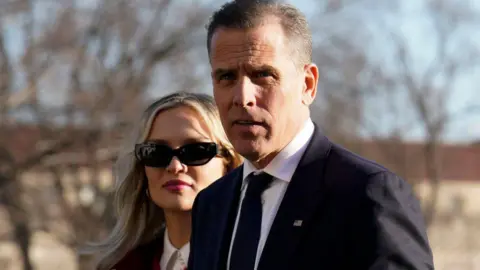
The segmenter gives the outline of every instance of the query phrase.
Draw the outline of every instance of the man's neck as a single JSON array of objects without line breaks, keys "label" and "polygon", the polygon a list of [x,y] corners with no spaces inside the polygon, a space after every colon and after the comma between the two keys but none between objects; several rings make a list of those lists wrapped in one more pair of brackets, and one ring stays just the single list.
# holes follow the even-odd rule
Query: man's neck
[{"label": "man's neck", "polygon": [[256,161],[250,161],[253,166],[258,170],[263,169],[278,155],[279,152],[280,154],[281,149],[278,151],[272,152],[266,156]]},{"label": "man's neck", "polygon": [[307,118],[300,122],[301,124],[297,126],[296,131],[291,135],[289,139],[284,142],[281,147],[260,158],[261,159],[256,159],[255,161],[249,160],[252,165],[257,169],[259,170],[263,169],[270,164],[273,159],[290,143],[291,143],[294,138],[301,132],[308,120],[309,122],[311,117],[307,117]]}]

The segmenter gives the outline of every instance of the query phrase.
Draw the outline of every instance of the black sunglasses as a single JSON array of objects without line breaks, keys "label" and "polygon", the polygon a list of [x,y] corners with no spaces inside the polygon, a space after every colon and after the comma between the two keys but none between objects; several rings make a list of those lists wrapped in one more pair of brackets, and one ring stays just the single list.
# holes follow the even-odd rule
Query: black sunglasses
[{"label": "black sunglasses", "polygon": [[210,142],[202,142],[186,144],[176,149],[173,149],[167,145],[154,142],[146,142],[135,145],[135,155],[138,161],[145,166],[149,167],[166,168],[170,163],[174,156],[178,158],[180,162],[188,166],[200,166],[205,164],[218,155],[224,156],[226,151],[224,151],[218,147],[216,143]]}]

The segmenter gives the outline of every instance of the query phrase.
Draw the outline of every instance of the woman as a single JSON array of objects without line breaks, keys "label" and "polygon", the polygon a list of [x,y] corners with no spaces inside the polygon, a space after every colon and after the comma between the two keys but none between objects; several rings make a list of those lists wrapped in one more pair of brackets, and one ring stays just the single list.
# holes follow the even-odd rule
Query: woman
[{"label": "woman", "polygon": [[[191,210],[196,195],[213,182],[240,164],[242,160],[234,151],[223,130],[214,101],[207,95],[181,92],[166,96],[150,105],[144,113],[134,142],[130,143],[126,156],[131,166],[118,164],[117,177],[119,183],[115,193],[115,204],[118,214],[118,221],[107,240],[90,248],[90,252],[103,255],[97,266],[98,270],[114,269],[118,270],[129,269],[155,269],[159,270],[186,269],[188,259],[191,228]],[[120,170],[128,168],[123,175]]]}]

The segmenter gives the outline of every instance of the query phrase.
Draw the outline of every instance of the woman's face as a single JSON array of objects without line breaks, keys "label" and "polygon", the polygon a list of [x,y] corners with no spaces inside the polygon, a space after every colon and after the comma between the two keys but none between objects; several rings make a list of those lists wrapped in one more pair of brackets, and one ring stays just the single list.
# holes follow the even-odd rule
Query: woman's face
[{"label": "woman's face", "polygon": [[[191,211],[194,200],[198,193],[216,180],[224,175],[226,170],[225,160],[217,156],[212,159],[206,164],[199,166],[188,166],[181,163],[177,157],[173,157],[168,166],[164,168],[145,167],[145,171],[148,182],[148,188],[150,196],[154,203],[165,210],[176,211]],[[154,120],[147,141],[164,144],[173,149],[176,149],[190,143],[201,142],[213,142],[209,135],[207,126],[196,111],[190,108],[184,106],[166,110],[158,114]]]}]

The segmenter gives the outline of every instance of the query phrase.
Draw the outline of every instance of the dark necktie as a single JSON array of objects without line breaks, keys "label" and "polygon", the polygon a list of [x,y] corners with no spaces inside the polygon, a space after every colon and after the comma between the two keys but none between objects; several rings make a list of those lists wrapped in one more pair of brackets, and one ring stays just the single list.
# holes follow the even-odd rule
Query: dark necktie
[{"label": "dark necktie", "polygon": [[254,268],[258,244],[260,238],[262,214],[262,205],[261,196],[263,192],[273,180],[272,176],[265,173],[261,173],[255,176],[253,173],[248,176],[248,184],[245,196],[242,202],[240,215],[236,233],[230,257],[230,270],[253,270]]}]

